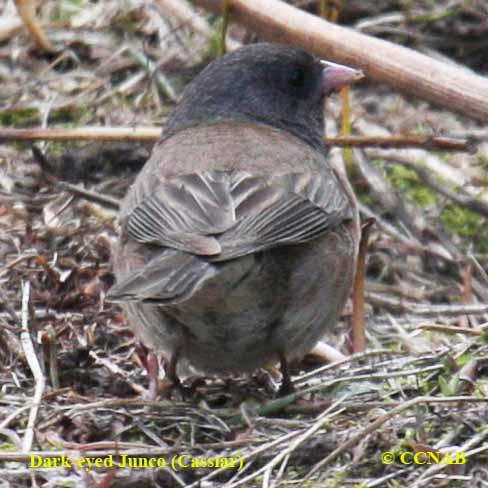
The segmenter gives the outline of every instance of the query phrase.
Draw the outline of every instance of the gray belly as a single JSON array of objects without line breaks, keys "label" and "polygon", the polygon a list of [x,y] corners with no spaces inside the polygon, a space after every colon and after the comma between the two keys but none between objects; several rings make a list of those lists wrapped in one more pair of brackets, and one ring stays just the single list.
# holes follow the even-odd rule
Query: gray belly
[{"label": "gray belly", "polygon": [[289,359],[301,357],[313,347],[327,329],[335,326],[349,294],[353,276],[355,244],[349,234],[343,229],[307,243],[279,248],[237,259],[221,265],[220,272],[208,281],[187,301],[179,305],[162,307],[148,304],[128,304],[127,309],[129,320],[145,343],[169,357],[177,349],[181,359],[185,359],[196,369],[210,373],[228,373],[253,370],[275,359],[280,351]]}]

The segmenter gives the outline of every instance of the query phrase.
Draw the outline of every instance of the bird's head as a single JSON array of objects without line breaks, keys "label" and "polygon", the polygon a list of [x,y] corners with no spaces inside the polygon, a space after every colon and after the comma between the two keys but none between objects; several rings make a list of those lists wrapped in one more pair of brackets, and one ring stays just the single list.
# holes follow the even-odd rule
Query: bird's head
[{"label": "bird's head", "polygon": [[324,120],[323,99],[332,92],[362,77],[361,72],[348,67],[320,60],[300,48],[270,43],[258,43],[241,48],[210,63],[185,89],[182,99],[171,114],[163,135],[170,134],[187,127],[227,120],[264,123],[290,132],[315,146],[322,146]]}]

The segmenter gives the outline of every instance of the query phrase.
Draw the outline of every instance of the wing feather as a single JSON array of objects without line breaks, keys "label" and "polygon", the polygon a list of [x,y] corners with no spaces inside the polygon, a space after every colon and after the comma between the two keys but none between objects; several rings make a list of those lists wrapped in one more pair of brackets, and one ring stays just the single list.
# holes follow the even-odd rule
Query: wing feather
[{"label": "wing feather", "polygon": [[291,173],[275,176],[250,174],[242,171],[209,171],[174,177],[163,182],[156,193],[143,199],[130,215],[127,222],[127,231],[129,236],[139,242],[159,245],[201,256],[209,256],[214,261],[221,261],[282,245],[300,243],[314,238],[352,216],[346,196],[332,173],[325,177],[318,173]]}]

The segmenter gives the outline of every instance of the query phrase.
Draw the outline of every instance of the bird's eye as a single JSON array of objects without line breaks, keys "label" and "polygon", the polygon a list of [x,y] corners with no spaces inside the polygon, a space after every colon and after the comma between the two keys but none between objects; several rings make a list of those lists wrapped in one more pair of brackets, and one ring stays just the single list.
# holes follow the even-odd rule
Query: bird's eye
[{"label": "bird's eye", "polygon": [[305,71],[303,67],[295,67],[291,73],[288,80],[289,84],[295,87],[301,87],[304,85],[305,81],[306,75]]}]

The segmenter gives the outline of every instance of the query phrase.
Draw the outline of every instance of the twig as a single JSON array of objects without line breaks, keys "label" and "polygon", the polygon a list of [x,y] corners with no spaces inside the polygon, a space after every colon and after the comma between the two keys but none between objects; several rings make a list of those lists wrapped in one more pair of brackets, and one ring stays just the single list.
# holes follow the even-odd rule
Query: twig
[{"label": "twig", "polygon": [[7,427],[14,419],[20,415],[25,411],[30,409],[32,405],[25,405],[21,407],[20,407],[13,412],[4,419],[0,424],[0,429],[3,429]]},{"label": "twig", "polygon": [[28,281],[23,283],[22,288],[22,323],[21,342],[30,369],[36,383],[31,407],[28,422],[23,440],[22,449],[24,453],[31,450],[34,434],[34,427],[45,386],[45,378],[42,371],[33,345],[28,327],[29,319],[30,282]]},{"label": "twig", "polygon": [[[313,385],[305,388],[294,394],[302,396],[305,394],[317,391],[322,391],[333,386],[341,383],[352,382],[380,380],[386,380],[397,377],[403,377],[423,374],[427,372],[435,372],[440,370],[443,366],[435,365],[411,369],[404,369],[397,371],[390,371],[386,373],[371,373],[352,375],[342,377],[338,377],[326,382]],[[275,400],[263,406],[264,407],[269,407],[280,400]],[[262,408],[257,410],[261,411]]]},{"label": "twig", "polygon": [[329,364],[320,367],[295,378],[295,384],[299,382],[303,382],[321,374],[326,371],[331,370],[329,369],[336,370],[341,366],[346,364],[356,362],[368,358],[381,355],[391,355],[404,356],[403,352],[394,351],[387,349],[370,349],[370,350],[358,353],[348,356]]},{"label": "twig", "polygon": [[389,297],[375,293],[370,293],[366,292],[366,298],[371,304],[385,307],[396,312],[427,316],[458,316],[464,314],[474,315],[488,313],[488,304],[454,305],[420,305],[416,303],[404,300]]},{"label": "twig", "polygon": [[[468,260],[463,265],[460,273],[462,282],[461,285],[461,296],[463,304],[471,304],[475,302],[473,298],[473,263]],[[459,325],[465,327],[469,326],[469,317],[460,317],[459,321]]]},{"label": "twig", "polygon": [[9,271],[20,263],[27,260],[36,258],[39,255],[36,253],[28,254],[26,253],[16,258],[9,263],[4,266],[5,267],[0,268],[0,277],[2,277],[7,274],[8,274]]},{"label": "twig", "polygon": [[57,181],[56,183],[59,187],[59,188],[72,193],[77,196],[81,197],[87,200],[113,209],[118,210],[120,206],[120,202],[117,200],[108,196],[97,193],[84,189],[72,184],[62,181]]},{"label": "twig", "polygon": [[49,372],[51,383],[52,388],[56,389],[60,388],[59,374],[58,361],[58,351],[57,336],[53,326],[49,325],[47,328],[46,332],[43,336],[43,343],[47,346],[48,350]]},{"label": "twig", "polygon": [[457,333],[476,336],[480,336],[484,333],[482,329],[477,329],[465,327],[452,326],[437,324],[433,324],[423,323],[416,326],[421,329],[448,333],[449,334],[457,334]]},{"label": "twig", "polygon": [[426,136],[410,134],[404,135],[395,135],[382,137],[376,136],[358,136],[338,137],[328,137],[326,141],[332,145],[341,146],[367,147],[388,148],[420,148],[426,150],[459,151],[476,152],[476,142],[475,138],[464,139],[440,136]]},{"label": "twig", "polygon": [[364,309],[365,264],[369,237],[371,227],[374,223],[374,219],[368,219],[362,226],[356,270],[354,281],[352,294],[353,310],[351,320],[351,325],[352,353],[355,353],[364,351],[366,344]]},{"label": "twig", "polygon": [[153,127],[92,127],[88,126],[74,129],[56,128],[41,129],[43,128],[22,129],[0,128],[0,141],[36,141],[40,140],[59,141],[92,141],[96,140],[105,141],[157,141],[161,134],[161,128]]},{"label": "twig", "polygon": [[[350,86],[345,86],[341,88],[339,93],[341,102],[340,121],[340,133],[341,137],[350,137],[351,133],[351,113]],[[349,145],[344,145],[342,151],[342,155],[345,167],[349,170],[352,169],[354,164],[352,151]],[[330,145],[330,138],[328,142]]]},{"label": "twig", "polygon": [[61,189],[69,192],[77,196],[83,197],[84,199],[118,210],[120,206],[119,201],[113,198],[96,193],[79,187],[70,183],[59,180],[58,178],[51,173],[51,166],[40,149],[35,146],[32,146],[32,151],[35,158],[45,173],[45,177],[52,183],[56,185]]},{"label": "twig", "polygon": [[222,21],[219,44],[219,54],[222,55],[226,54],[226,43],[227,33],[229,22],[229,0],[224,0],[223,6]]},{"label": "twig", "polygon": [[[34,141],[38,140],[61,141],[91,141],[95,140],[108,141],[129,141],[154,142],[158,140],[161,134],[161,128],[152,126],[144,127],[104,127],[89,126],[76,128],[30,128],[26,129],[10,128],[0,128],[0,141]],[[476,143],[469,139],[457,139],[445,137],[401,136],[393,136],[386,137],[354,136],[344,136],[328,137],[324,140],[328,145],[339,146],[389,148],[407,148],[411,147],[429,150],[462,151],[472,152]]]},{"label": "twig", "polygon": [[33,0],[15,0],[15,4],[19,14],[30,33],[37,47],[42,50],[49,52],[56,52],[54,47],[47,38],[42,28],[37,21],[35,13],[35,5]]}]

